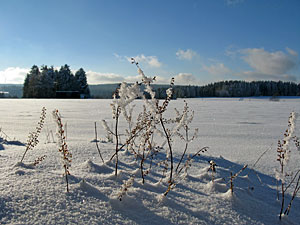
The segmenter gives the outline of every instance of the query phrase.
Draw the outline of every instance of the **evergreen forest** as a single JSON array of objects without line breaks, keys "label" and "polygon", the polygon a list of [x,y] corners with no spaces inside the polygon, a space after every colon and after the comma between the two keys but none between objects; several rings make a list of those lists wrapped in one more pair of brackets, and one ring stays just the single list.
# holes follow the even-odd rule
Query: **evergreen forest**
[{"label": "evergreen forest", "polygon": [[49,67],[46,65],[41,66],[40,68],[34,64],[26,76],[23,87],[23,98],[50,98],[65,97],[90,98],[90,92],[86,77],[86,73],[81,67],[75,74],[75,75],[71,72],[70,67],[66,64],[67,65],[61,66],[59,70],[54,69],[53,66]]}]

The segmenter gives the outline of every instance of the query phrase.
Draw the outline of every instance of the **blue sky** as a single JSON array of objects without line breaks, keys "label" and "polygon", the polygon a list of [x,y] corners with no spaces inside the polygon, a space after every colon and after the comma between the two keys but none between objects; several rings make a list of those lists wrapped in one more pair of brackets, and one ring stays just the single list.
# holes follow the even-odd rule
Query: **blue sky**
[{"label": "blue sky", "polygon": [[0,83],[23,83],[25,75],[33,64],[40,66],[45,65],[59,67],[64,64],[69,64],[74,71],[81,67],[86,70],[89,84],[102,83],[111,83],[123,81],[133,81],[137,79],[136,68],[128,62],[130,57],[135,57],[147,75],[158,77],[157,83],[168,83],[171,77],[175,77],[176,84],[203,84],[223,80],[279,80],[300,82],[299,58],[300,48],[300,0],[160,0],[147,1],[143,0],[50,0],[1,0],[0,5]]}]

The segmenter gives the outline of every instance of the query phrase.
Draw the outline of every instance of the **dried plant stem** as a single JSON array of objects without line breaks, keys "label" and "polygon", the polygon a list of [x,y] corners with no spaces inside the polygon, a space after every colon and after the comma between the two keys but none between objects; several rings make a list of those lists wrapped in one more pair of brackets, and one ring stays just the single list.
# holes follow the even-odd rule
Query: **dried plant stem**
[{"label": "dried plant stem", "polygon": [[113,152],[115,153],[111,156],[110,161],[113,159],[122,148],[130,143],[135,137],[139,135],[139,133],[146,127],[143,127],[141,128],[137,131],[136,131],[134,135],[130,136],[129,139],[127,139],[125,143],[120,146],[116,152]]},{"label": "dried plant stem", "polygon": [[[288,205],[288,206],[285,211],[284,214],[288,215],[290,211],[293,201],[295,198],[300,188],[300,176],[298,176],[297,183],[294,190],[292,197]],[[299,172],[298,170],[297,174]]]},{"label": "dried plant stem", "polygon": [[65,173],[66,184],[67,192],[69,192],[69,187],[68,176],[66,175],[70,175],[69,174],[68,170],[67,165],[64,165]]},{"label": "dried plant stem", "polygon": [[145,183],[145,179],[143,169],[144,171],[143,165],[145,160],[144,153],[143,151],[143,156],[141,160],[140,167],[141,174],[142,180],[143,185]]},{"label": "dried plant stem", "polygon": [[234,185],[233,184],[233,180],[242,172],[249,166],[247,164],[243,166],[243,168],[236,173],[234,174],[233,175],[231,171],[230,176],[230,189],[233,194],[233,189]]},{"label": "dried plant stem", "polygon": [[97,127],[96,122],[94,122],[95,128],[95,140],[97,149],[100,157],[103,163],[104,163],[103,157],[102,157],[100,149],[98,145],[97,131]]},{"label": "dried plant stem", "polygon": [[297,176],[300,172],[300,170],[298,170],[288,185],[286,186],[285,190],[286,192],[289,187],[290,187],[297,177]]},{"label": "dried plant stem", "polygon": [[212,182],[214,182],[214,177],[216,170],[216,166],[217,166],[215,162],[212,160],[210,161],[209,162],[210,166],[208,170],[208,171],[211,170]]},{"label": "dried plant stem", "polygon": [[120,108],[118,105],[116,112],[116,116],[115,121],[116,119],[115,123],[116,121],[115,128],[115,135],[116,141],[115,154],[116,158],[115,169],[115,176],[117,176],[118,164],[118,155],[119,147],[118,149],[119,142],[118,127],[119,118],[120,112]]},{"label": "dried plant stem", "polygon": [[1,133],[5,136],[4,139],[7,140],[12,140],[2,129],[0,126],[0,133]]},{"label": "dried plant stem", "polygon": [[171,143],[170,136],[166,129],[162,118],[160,118],[160,122],[164,132],[166,136],[167,141],[169,149],[170,159],[171,164],[170,167],[170,174],[168,184],[169,182],[169,186],[172,185],[172,181],[173,169],[173,153]]},{"label": "dried plant stem", "polygon": [[233,192],[233,175],[231,171],[230,173],[230,188],[232,194]]},{"label": "dried plant stem", "polygon": [[27,145],[24,153],[20,162],[22,163],[26,154],[29,149],[29,147]]},{"label": "dried plant stem", "polygon": [[177,173],[178,174],[180,174],[182,171],[187,165],[191,160],[197,156],[199,156],[200,153],[203,153],[207,151],[208,147],[204,147],[200,149],[195,153],[195,154],[190,157],[189,158],[186,162],[185,165],[183,165]]},{"label": "dried plant stem", "polygon": [[175,184],[172,182],[173,183],[169,183],[168,187],[164,194],[164,196],[168,196],[167,195],[171,190],[171,189],[175,187]]},{"label": "dried plant stem", "polygon": [[279,201],[280,200],[279,187],[279,182],[280,181],[276,180],[276,192],[277,200]]},{"label": "dried plant stem", "polygon": [[[271,147],[267,149],[262,153],[260,155],[255,162],[251,167],[248,173],[247,174],[248,176],[251,171],[256,175],[256,176],[261,184],[263,184],[262,180],[261,179],[257,173],[254,169],[257,164],[261,159],[268,151],[272,149]],[[278,186],[278,182],[277,184],[277,195],[279,201]]]},{"label": "dried plant stem", "polygon": [[[183,169],[184,168],[186,168],[191,160],[200,154],[201,151],[202,153],[207,151],[208,147],[204,147],[199,150],[186,161],[184,167],[183,165],[177,173],[177,175],[179,175]],[[175,184],[173,180],[171,182],[170,181],[167,189],[164,194],[164,196],[168,196],[167,195],[170,191],[171,189],[175,187],[176,184]]]},{"label": "dried plant stem", "polygon": [[[285,199],[285,190],[284,185],[285,187],[285,183],[282,179],[281,182],[281,207],[279,217],[280,221],[281,219],[284,207]],[[282,160],[278,160],[280,163],[281,174],[284,174],[284,161]],[[282,154],[282,155],[284,159],[284,154]]]},{"label": "dried plant stem", "polygon": [[271,149],[273,149],[271,147],[267,149],[257,158],[257,159],[253,165],[253,167],[255,167],[262,157]]},{"label": "dried plant stem", "polygon": [[175,170],[177,172],[179,167],[182,162],[188,148],[188,129],[184,130],[186,131],[186,142],[184,151],[178,164]]},{"label": "dried plant stem", "polygon": [[281,206],[279,218],[281,220],[282,215],[284,206],[285,198],[284,184],[282,181],[281,185],[282,197]]}]

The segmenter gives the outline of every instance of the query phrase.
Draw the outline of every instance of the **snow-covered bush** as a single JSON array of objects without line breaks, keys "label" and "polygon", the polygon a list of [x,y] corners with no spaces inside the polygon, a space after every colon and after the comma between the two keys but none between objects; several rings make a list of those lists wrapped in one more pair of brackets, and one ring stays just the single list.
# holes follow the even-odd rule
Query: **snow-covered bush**
[{"label": "snow-covered bush", "polygon": [[[114,135],[115,151],[110,160],[115,159],[115,175],[117,176],[118,172],[119,152],[126,146],[128,151],[133,154],[138,163],[143,184],[145,182],[145,178],[151,171],[154,166],[162,169],[162,174],[166,177],[168,185],[167,191],[163,194],[166,195],[170,191],[181,178],[179,175],[182,171],[186,172],[192,161],[192,159],[204,152],[207,151],[207,147],[202,148],[192,155],[187,157],[188,146],[190,142],[194,140],[197,136],[198,129],[195,129],[193,136],[189,135],[190,131],[189,124],[193,121],[194,112],[190,110],[186,102],[184,102],[184,108],[182,113],[175,109],[176,114],[175,118],[165,118],[164,115],[172,98],[174,79],[172,78],[169,89],[166,90],[166,98],[161,102],[155,98],[155,93],[152,88],[151,84],[155,81],[155,78],[147,77],[139,66],[139,64],[132,57],[132,63],[136,65],[142,82],[137,82],[133,84],[128,84],[124,81],[113,95],[113,100],[111,105],[112,109],[112,118],[114,121],[114,127],[110,128],[105,120],[101,121],[107,134]],[[173,154],[175,146],[173,143],[175,138],[178,138],[186,143],[181,157],[175,168]],[[143,99],[143,107],[141,111],[136,113],[136,117],[133,116],[134,106],[133,101],[138,98]],[[121,117],[128,123],[128,129],[121,131],[119,125]],[[125,143],[120,144],[120,136],[125,134],[126,138]],[[158,158],[157,154],[165,154],[165,159]],[[144,90],[140,90],[143,84]]]},{"label": "snow-covered bush", "polygon": [[[289,215],[288,214],[291,208],[292,203],[298,192],[300,188],[300,177],[299,170],[294,174],[286,169],[290,159],[291,150],[290,149],[290,142],[294,142],[297,149],[299,150],[299,139],[294,134],[296,126],[296,120],[298,116],[296,112],[292,112],[289,117],[288,123],[288,127],[284,134],[284,138],[278,141],[277,154],[277,160],[280,165],[280,169],[275,171],[276,178],[281,184],[281,207],[279,216],[280,220],[283,214]],[[292,196],[292,198],[289,203],[285,211],[283,212],[285,205],[285,195],[288,189],[291,187],[295,180],[297,180],[296,185],[293,185],[294,189]],[[290,181],[287,180],[288,177],[292,177],[292,180]]]}]

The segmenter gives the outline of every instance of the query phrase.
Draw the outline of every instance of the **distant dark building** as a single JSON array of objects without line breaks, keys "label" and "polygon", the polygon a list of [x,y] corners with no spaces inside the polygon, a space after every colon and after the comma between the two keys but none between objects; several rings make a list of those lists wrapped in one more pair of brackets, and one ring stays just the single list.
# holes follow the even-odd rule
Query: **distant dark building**
[{"label": "distant dark building", "polygon": [[56,91],[56,98],[67,99],[77,99],[81,98],[80,92],[78,91]]},{"label": "distant dark building", "polygon": [[4,98],[9,96],[9,92],[0,91],[0,98]]}]

